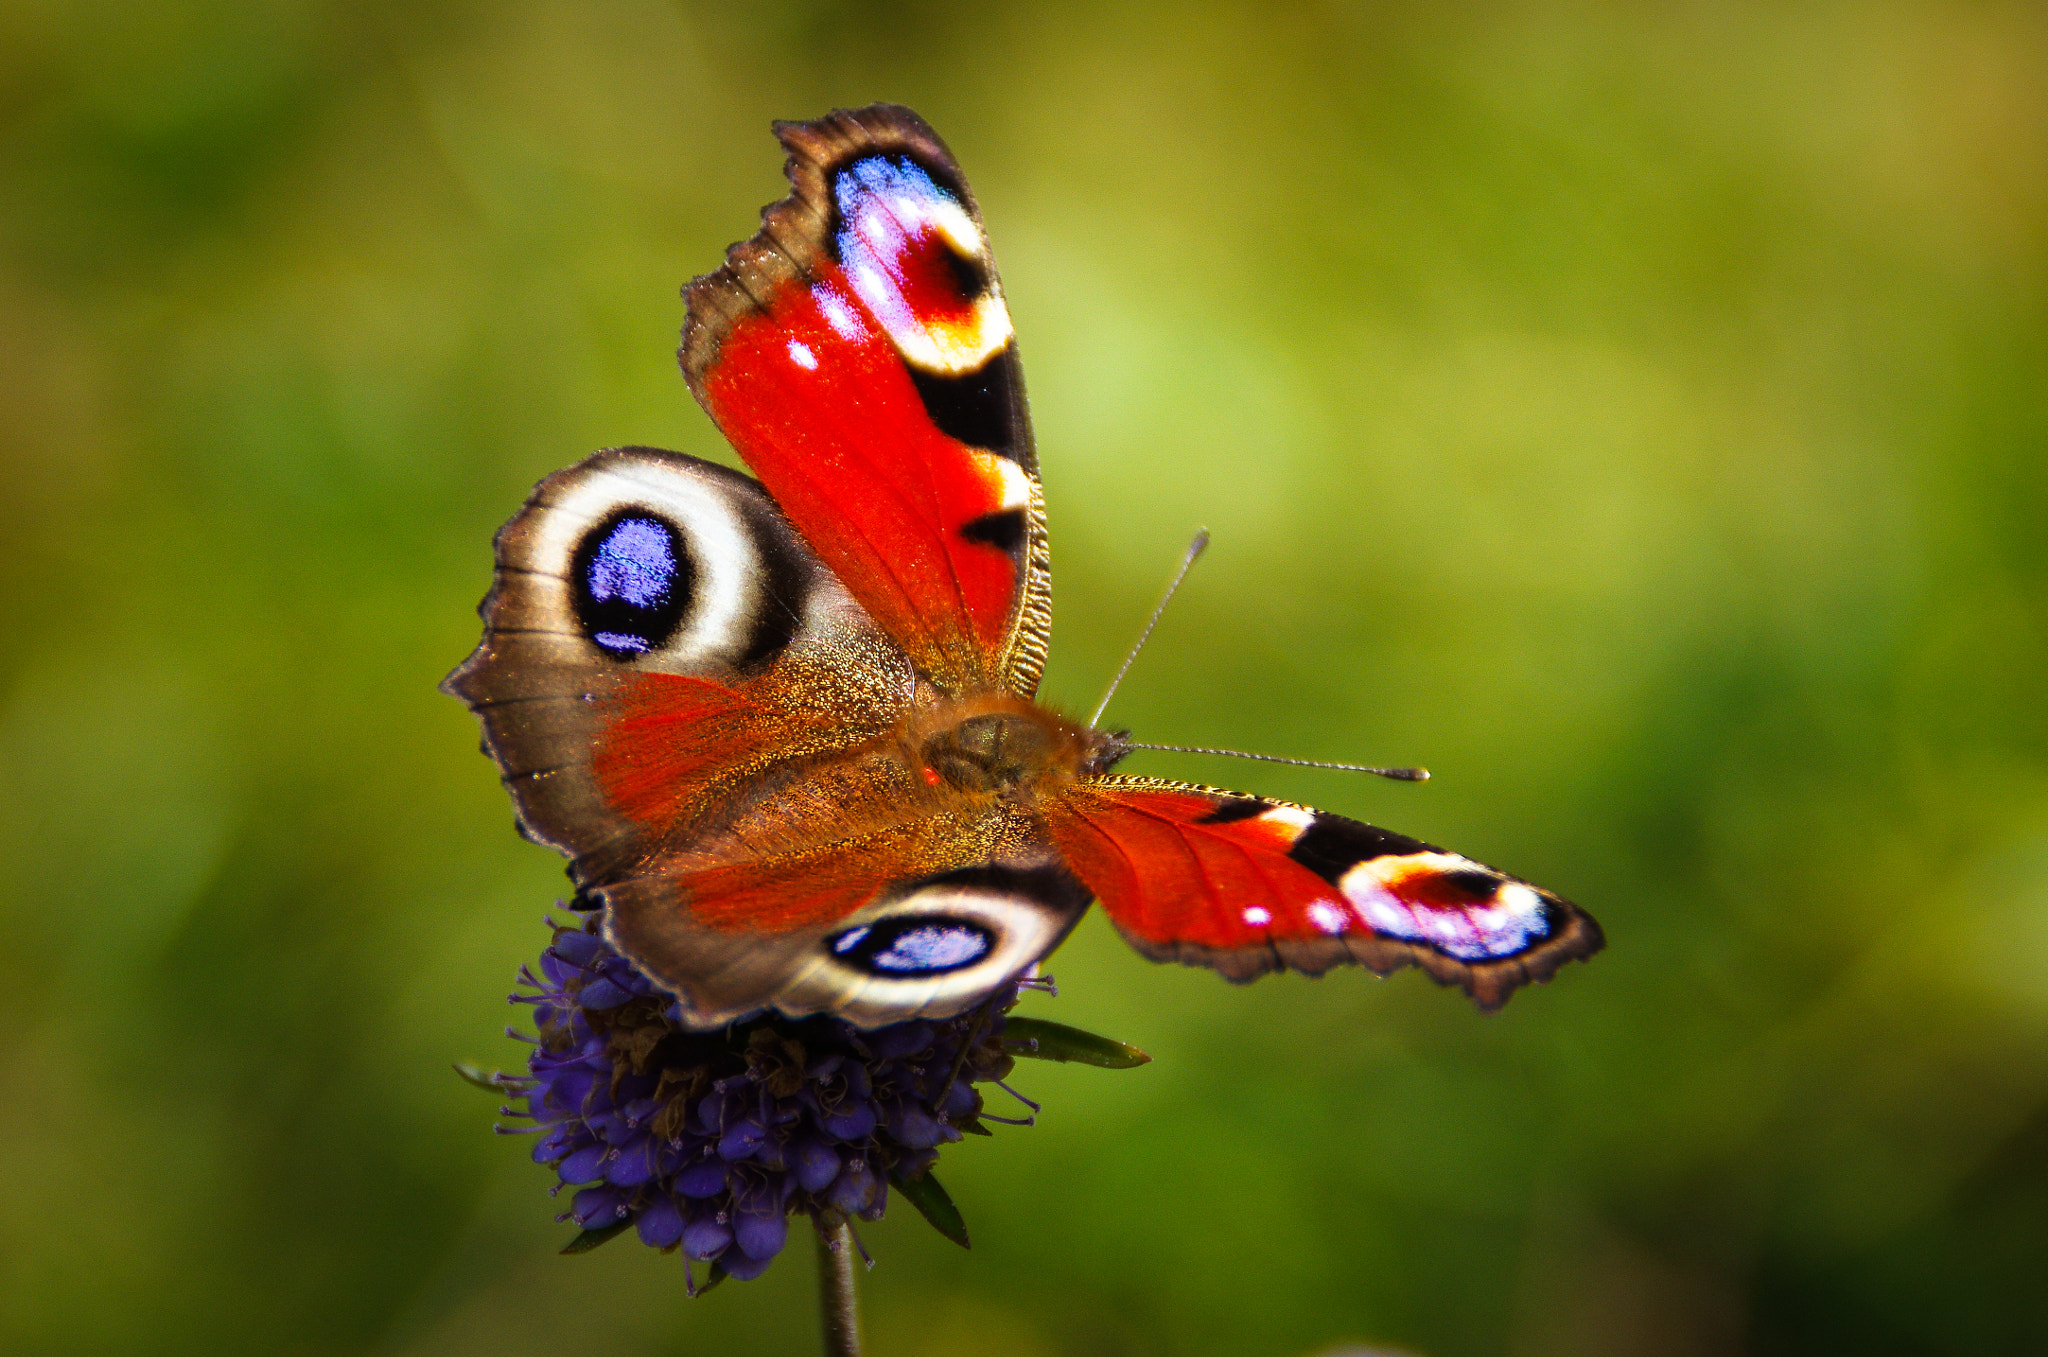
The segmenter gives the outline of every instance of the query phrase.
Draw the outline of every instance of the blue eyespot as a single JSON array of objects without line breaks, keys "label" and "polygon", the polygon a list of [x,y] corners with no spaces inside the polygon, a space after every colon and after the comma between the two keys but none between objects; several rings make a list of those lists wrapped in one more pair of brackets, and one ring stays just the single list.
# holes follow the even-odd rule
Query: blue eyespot
[{"label": "blue eyespot", "polygon": [[644,518],[628,518],[619,522],[601,541],[589,570],[589,587],[593,599],[602,602],[617,596],[636,608],[646,609],[658,606],[666,598],[676,567],[672,536],[666,525]]},{"label": "blue eyespot", "polygon": [[675,631],[690,604],[695,571],[680,536],[672,525],[640,508],[617,510],[583,536],[571,562],[574,611],[585,634],[600,650],[615,659],[626,659],[660,648]]},{"label": "blue eyespot", "polygon": [[827,942],[832,952],[844,963],[876,975],[903,977],[940,975],[973,965],[992,952],[996,940],[993,932],[979,923],[943,915],[898,916],[845,931]]},{"label": "blue eyespot", "polygon": [[889,238],[879,242],[866,239],[866,234],[879,231],[898,233],[917,224],[919,218],[936,206],[957,204],[957,197],[940,186],[922,167],[905,155],[892,158],[877,155],[866,157],[847,165],[834,180],[833,193],[843,223],[836,241],[843,259],[873,250],[877,244],[900,246],[900,238]]},{"label": "blue eyespot", "polygon": [[929,972],[950,970],[979,959],[988,949],[988,939],[978,930],[955,926],[924,925],[900,935],[887,950],[874,955],[870,961],[880,969],[904,972]]}]

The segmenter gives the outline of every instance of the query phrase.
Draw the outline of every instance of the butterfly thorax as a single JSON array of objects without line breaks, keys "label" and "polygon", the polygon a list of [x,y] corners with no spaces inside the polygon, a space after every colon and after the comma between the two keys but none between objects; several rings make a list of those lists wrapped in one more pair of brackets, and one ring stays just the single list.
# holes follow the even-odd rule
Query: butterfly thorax
[{"label": "butterfly thorax", "polygon": [[992,694],[942,703],[918,713],[907,723],[903,746],[916,754],[919,778],[930,788],[973,796],[991,795],[1008,801],[1027,801],[1043,787],[1105,772],[1129,748],[1120,735],[1090,729],[1025,699],[1005,694]]},{"label": "butterfly thorax", "polygon": [[1017,695],[996,691],[949,697],[927,687],[891,726],[846,746],[753,765],[743,783],[713,782],[687,809],[664,825],[642,867],[658,862],[672,869],[794,859],[859,845],[866,854],[887,843],[924,844],[900,850],[919,861],[936,852],[930,866],[972,844],[976,854],[999,858],[1011,853],[1039,805],[1080,780],[1100,774],[1129,750],[1122,734],[1092,730]]}]

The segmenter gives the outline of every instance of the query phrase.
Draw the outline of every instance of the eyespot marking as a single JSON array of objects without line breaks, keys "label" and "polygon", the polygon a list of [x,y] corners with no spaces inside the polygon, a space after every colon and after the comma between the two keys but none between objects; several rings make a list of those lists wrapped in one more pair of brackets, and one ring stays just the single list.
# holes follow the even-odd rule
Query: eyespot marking
[{"label": "eyespot marking", "polygon": [[1362,921],[1376,932],[1425,945],[1448,956],[1468,962],[1497,960],[1523,952],[1557,934],[1561,921],[1560,910],[1536,890],[1446,854],[1434,853],[1363,862],[1344,876],[1339,887]]},{"label": "eyespot marking", "polygon": [[1462,898],[1475,903],[1491,900],[1506,882],[1500,875],[1484,869],[1475,867],[1444,872],[1434,879],[1439,888],[1436,894]]},{"label": "eyespot marking", "polygon": [[813,286],[813,295],[825,319],[839,337],[849,342],[856,343],[865,341],[868,335],[848,300],[834,288],[821,284]]},{"label": "eyespot marking", "polygon": [[900,915],[850,929],[827,941],[830,951],[845,964],[883,977],[939,976],[971,966],[990,953],[997,941],[994,931],[978,922],[958,917],[935,915]]},{"label": "eyespot marking", "polygon": [[1262,817],[1294,828],[1299,832],[1288,852],[1290,858],[1334,886],[1340,883],[1351,870],[1361,863],[1388,856],[1402,856],[1435,851],[1419,841],[1339,816],[1274,807]]},{"label": "eyespot marking", "polygon": [[[833,247],[849,288],[886,333],[912,371],[952,376],[977,373],[1010,343],[1011,323],[988,265],[986,245],[957,185],[942,183],[927,166],[906,155],[875,154],[852,161],[833,173],[832,191],[836,220],[832,228]],[[991,377],[987,390],[974,383],[967,395],[940,397],[942,407],[965,401],[962,430],[1007,443],[1007,418],[1011,398],[1007,372]],[[944,427],[951,414],[934,414]],[[999,401],[1002,417],[991,416]]]},{"label": "eyespot marking", "polygon": [[587,638],[610,658],[625,660],[659,648],[671,638],[688,610],[694,590],[696,572],[682,537],[670,523],[640,507],[617,509],[584,535],[571,557],[571,591],[575,615]]}]

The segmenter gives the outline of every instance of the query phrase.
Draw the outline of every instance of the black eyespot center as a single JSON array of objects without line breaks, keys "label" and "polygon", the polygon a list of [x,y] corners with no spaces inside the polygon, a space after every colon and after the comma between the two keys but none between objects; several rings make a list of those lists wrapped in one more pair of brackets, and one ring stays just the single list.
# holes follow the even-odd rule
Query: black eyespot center
[{"label": "black eyespot center", "polygon": [[573,610],[584,635],[608,657],[627,661],[660,648],[669,641],[690,609],[697,574],[684,537],[671,522],[643,506],[617,508],[582,536],[572,557],[570,579]]},{"label": "black eyespot center", "polygon": [[951,248],[944,251],[944,257],[957,292],[963,301],[970,302],[978,299],[989,291],[989,272],[979,259],[968,257]]},{"label": "black eyespot center", "polygon": [[866,925],[856,925],[826,939],[827,948],[840,963],[879,977],[918,978],[947,974],[973,966],[994,951],[998,939],[995,931],[982,922],[950,914],[901,914]]},{"label": "black eyespot center", "polygon": [[1463,895],[1473,902],[1483,902],[1494,896],[1505,879],[1497,874],[1480,868],[1464,868],[1443,873],[1438,879],[1442,885]]}]

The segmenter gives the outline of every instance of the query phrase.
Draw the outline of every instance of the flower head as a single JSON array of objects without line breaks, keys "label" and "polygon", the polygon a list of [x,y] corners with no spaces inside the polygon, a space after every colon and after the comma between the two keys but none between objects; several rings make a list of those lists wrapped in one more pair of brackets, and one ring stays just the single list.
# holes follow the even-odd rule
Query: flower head
[{"label": "flower head", "polygon": [[763,1016],[707,1033],[686,1028],[679,1005],[604,941],[594,915],[559,924],[536,970],[521,971],[528,992],[513,1000],[534,1006],[538,1037],[526,1077],[499,1076],[495,1083],[521,1100],[506,1113],[531,1118],[540,1135],[532,1158],[551,1167],[575,1195],[565,1216],[584,1228],[573,1247],[589,1246],[633,1226],[646,1244],[714,1264],[714,1273],[747,1280],[761,1274],[785,1244],[790,1215],[804,1213],[824,1227],[847,1217],[875,1220],[884,1213],[892,1181],[946,1232],[965,1242],[949,1203],[928,1174],[941,1146],[988,1129],[978,1084],[1002,1080],[1014,1064],[1004,1036],[1019,985],[1011,982],[966,1014],[863,1031],[837,1019]]}]

